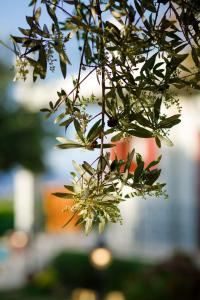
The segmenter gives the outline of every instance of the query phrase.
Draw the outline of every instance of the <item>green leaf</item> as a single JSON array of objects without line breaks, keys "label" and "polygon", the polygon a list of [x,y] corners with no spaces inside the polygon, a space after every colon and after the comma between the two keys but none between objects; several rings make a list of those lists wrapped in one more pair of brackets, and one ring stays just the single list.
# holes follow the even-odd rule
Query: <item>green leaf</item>
[{"label": "green leaf", "polygon": [[20,27],[18,27],[19,30],[23,35],[28,36],[31,34],[31,30],[29,29],[24,29]]},{"label": "green leaf", "polygon": [[158,164],[160,161],[162,157],[162,155],[161,155],[156,159],[158,160],[155,160],[149,163],[147,167],[146,166],[146,170],[149,169],[154,166]]},{"label": "green leaf", "polygon": [[110,170],[113,171],[117,170],[118,168],[118,164],[119,166],[118,161],[116,158],[115,160],[113,160],[110,166]]},{"label": "green leaf", "polygon": [[36,21],[38,21],[41,15],[41,7],[38,7],[35,12],[34,17]]},{"label": "green leaf", "polygon": [[124,171],[125,173],[125,171],[130,169],[131,163],[132,163],[135,152],[135,149],[134,149],[130,152],[132,153],[128,153],[127,160],[127,161],[125,165]]},{"label": "green leaf", "polygon": [[43,108],[39,110],[42,112],[51,112],[51,110],[47,108]]},{"label": "green leaf", "polygon": [[161,106],[162,100],[162,98],[160,97],[156,99],[154,106],[154,116],[156,121],[159,119]]},{"label": "green leaf", "polygon": [[73,193],[74,193],[74,187],[70,185],[64,185],[65,188]]},{"label": "green leaf", "polygon": [[175,48],[175,52],[177,53],[181,52],[184,48],[185,50],[185,48],[187,45],[187,43],[184,43],[179,46]]},{"label": "green leaf", "polygon": [[70,5],[72,5],[76,4],[76,2],[72,0],[65,0],[63,1]]},{"label": "green leaf", "polygon": [[74,120],[74,124],[76,131],[77,134],[83,143],[85,143],[85,140],[81,130],[81,127],[79,123],[75,118]]},{"label": "green leaf", "polygon": [[192,52],[191,52],[193,60],[196,66],[199,67],[199,57],[198,59],[197,49],[194,47],[192,47]]},{"label": "green leaf", "polygon": [[99,234],[102,234],[105,228],[105,223],[106,225],[105,220],[104,218],[101,218],[100,221],[98,228],[99,230]]},{"label": "green leaf", "polygon": [[108,164],[109,167],[109,158],[105,155],[103,158],[101,155],[98,161],[97,167],[97,171],[99,171],[103,172]]},{"label": "green leaf", "polygon": [[36,51],[40,50],[41,46],[42,45],[37,45],[33,47],[26,52],[26,55]]},{"label": "green leaf", "polygon": [[[46,53],[45,49],[43,45],[40,46],[38,61],[36,62],[35,63],[32,59],[32,65],[34,66],[33,77],[33,81],[36,81],[38,75],[39,75],[41,79],[45,79],[46,75],[47,67],[47,60]],[[31,64],[31,59],[29,58],[30,59],[26,58],[30,61]]]},{"label": "green leaf", "polygon": [[46,75],[47,67],[47,60],[46,53],[45,49],[43,45],[41,45],[39,53],[39,57],[38,62],[40,65],[42,69],[41,70],[40,75],[41,79],[45,79]]},{"label": "green leaf", "polygon": [[54,11],[50,6],[49,4],[46,4],[46,8],[49,15],[53,21],[56,26],[58,26],[58,22],[57,17]]},{"label": "green leaf", "polygon": [[93,223],[93,219],[87,218],[85,222],[85,234],[87,235],[91,232]]},{"label": "green leaf", "polygon": [[176,125],[182,121],[178,118],[180,118],[180,114],[175,114],[177,115],[174,115],[170,117],[164,119],[158,123],[158,127],[161,128],[170,128]]},{"label": "green leaf", "polygon": [[110,141],[114,142],[120,140],[123,136],[123,132],[120,132],[118,133],[110,139],[112,140]]},{"label": "green leaf", "polygon": [[161,148],[161,142],[158,136],[155,136],[155,141],[158,147]]},{"label": "green leaf", "polygon": [[55,118],[54,122],[55,124],[60,122],[66,115],[65,113],[62,113],[60,114]]},{"label": "green leaf", "polygon": [[145,70],[146,70],[150,71],[153,67],[155,63],[156,58],[158,53],[156,53],[152,55],[145,63],[141,69],[141,73],[142,72]]},{"label": "green leaf", "polygon": [[68,126],[72,123],[73,119],[74,118],[70,118],[66,120],[59,124],[59,126],[65,126],[65,132],[67,130]]},{"label": "green leaf", "polygon": [[[75,169],[81,176],[84,175],[85,172],[82,166],[77,163],[75,162],[77,161],[72,160],[73,167],[75,168]],[[80,187],[76,185],[75,187],[74,185],[74,189],[78,188],[79,190],[80,188]]]},{"label": "green leaf", "polygon": [[86,63],[89,64],[91,60],[92,56],[92,52],[90,46],[88,42],[86,42],[85,47],[85,53],[84,51]]},{"label": "green leaf", "polygon": [[161,171],[160,169],[154,169],[152,170],[148,173],[146,174],[145,179],[145,183],[148,185],[153,185],[154,182],[159,178]]},{"label": "green leaf", "polygon": [[[103,144],[103,147],[104,149],[109,148],[115,147],[117,145],[111,144]],[[95,148],[101,148],[101,144],[99,144],[94,147]]]},{"label": "green leaf", "polygon": [[115,129],[113,128],[111,128],[105,131],[104,132],[104,136],[107,135],[108,135],[114,132]]},{"label": "green leaf", "polygon": [[94,175],[95,174],[95,170],[92,168],[90,164],[85,161],[84,162],[82,165],[83,169],[88,173],[91,175]]},{"label": "green leaf", "polygon": [[140,3],[136,0],[134,0],[135,6],[139,15],[141,16],[139,17],[143,17],[144,9],[141,5],[141,3]]},{"label": "green leaf", "polygon": [[134,173],[134,181],[136,184],[139,180],[143,172],[144,168],[144,161],[143,163],[142,158],[140,154],[136,154],[136,158],[137,166]]},{"label": "green leaf", "polygon": [[101,123],[101,119],[99,120],[92,126],[87,135],[87,139],[90,143],[91,142],[98,136],[101,131],[102,127],[98,125],[102,124]]},{"label": "green leaf", "polygon": [[136,125],[131,124],[131,126],[129,126],[134,128],[134,130],[130,129],[132,130],[128,130],[128,134],[132,135],[133,136],[144,138],[149,138],[153,136],[152,132],[151,132],[148,130],[144,128],[140,127]]},{"label": "green leaf", "polygon": [[20,37],[19,37],[11,35],[12,36],[10,36],[13,42],[18,43],[23,43],[28,40],[26,39],[28,38]]},{"label": "green leaf", "polygon": [[71,193],[56,192],[51,194],[53,195],[60,198],[67,199],[73,199],[74,197],[75,196]]},{"label": "green leaf", "polygon": [[131,113],[132,119],[131,117],[131,121],[134,120],[135,120],[141,125],[145,127],[150,127],[151,129],[152,125],[151,122],[142,115],[144,112],[139,112],[141,113]]},{"label": "green leaf", "polygon": [[157,135],[159,139],[161,142],[162,143],[166,145],[167,146],[172,147],[173,145],[173,143],[169,138],[161,136],[162,135]]},{"label": "green leaf", "polygon": [[83,148],[86,146],[76,143],[71,142],[73,143],[59,144],[55,145],[56,148],[61,149],[66,149],[79,148]]},{"label": "green leaf", "polygon": [[63,53],[59,53],[60,66],[63,77],[66,78],[67,72],[67,66],[65,58],[64,59]]},{"label": "green leaf", "polygon": [[56,145],[56,148],[64,149],[77,148],[84,148],[85,146],[76,142],[72,141],[62,137],[58,137],[56,138],[59,142],[63,143],[61,144]]}]

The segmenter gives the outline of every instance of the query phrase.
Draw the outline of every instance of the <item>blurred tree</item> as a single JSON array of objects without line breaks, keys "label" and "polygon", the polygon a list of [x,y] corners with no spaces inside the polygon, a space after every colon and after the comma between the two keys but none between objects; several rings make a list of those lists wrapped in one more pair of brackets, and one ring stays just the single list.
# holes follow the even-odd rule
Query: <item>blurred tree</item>
[{"label": "blurred tree", "polygon": [[43,141],[46,134],[41,117],[36,113],[29,111],[21,105],[13,101],[11,92],[9,88],[9,83],[13,74],[8,70],[7,66],[0,62],[0,171],[8,170],[18,165],[22,166],[36,173],[44,170],[45,168],[43,157],[44,153]]}]

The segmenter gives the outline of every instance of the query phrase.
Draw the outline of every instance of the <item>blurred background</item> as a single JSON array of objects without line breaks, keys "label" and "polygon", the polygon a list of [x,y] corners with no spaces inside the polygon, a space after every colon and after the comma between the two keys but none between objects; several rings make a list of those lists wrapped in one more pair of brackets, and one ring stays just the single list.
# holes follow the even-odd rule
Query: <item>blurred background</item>
[{"label": "blurred background", "polygon": [[[14,56],[4,47],[0,47],[0,299],[5,300],[52,300],[56,299],[77,300],[155,300],[159,299],[188,300],[200,299],[200,180],[200,94],[180,94],[182,110],[182,123],[172,130],[171,137],[175,145],[171,148],[163,147],[159,152],[152,140],[134,139],[130,143],[143,153],[146,163],[156,158],[161,152],[163,156],[161,181],[167,183],[168,200],[150,198],[146,199],[136,198],[129,200],[121,206],[124,221],[123,225],[109,225],[104,234],[100,236],[95,231],[86,237],[80,227],[74,227],[75,221],[66,227],[61,228],[71,215],[62,211],[66,202],[55,197],[50,193],[62,190],[62,186],[69,182],[68,173],[73,170],[71,159],[81,162],[84,153],[84,159],[93,161],[96,155],[95,151],[91,153],[76,151],[58,151],[54,149],[55,137],[65,133],[55,126],[52,119],[46,121],[39,110],[51,100],[56,101],[56,92],[63,88],[70,92],[71,85],[71,76],[75,71],[79,55],[76,44],[71,43],[68,50],[73,65],[69,67],[67,80],[63,81],[58,71],[50,74],[45,82],[39,81],[33,85],[31,81],[23,82],[13,82],[14,74]],[[17,26],[25,27],[25,15],[30,15],[31,11],[26,0],[15,1],[14,10],[12,0],[2,1],[0,13],[0,39],[9,45],[9,34],[17,34]],[[100,95],[99,87],[93,77],[84,83],[81,92],[85,97],[91,93],[90,86],[94,95]],[[123,156],[130,145],[129,141],[119,144],[117,150]],[[94,104],[90,108],[91,113],[98,109]],[[72,129],[69,134],[73,134]]]}]

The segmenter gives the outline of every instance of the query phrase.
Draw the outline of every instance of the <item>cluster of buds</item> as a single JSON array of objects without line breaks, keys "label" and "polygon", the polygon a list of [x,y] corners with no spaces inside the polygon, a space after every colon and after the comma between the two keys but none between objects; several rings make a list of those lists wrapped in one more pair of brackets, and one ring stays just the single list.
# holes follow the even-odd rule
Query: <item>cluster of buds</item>
[{"label": "cluster of buds", "polygon": [[13,80],[14,81],[19,80],[21,79],[25,81],[27,78],[27,76],[29,72],[29,65],[30,65],[27,59],[25,58],[19,58],[19,56],[16,60],[15,69],[15,76]]}]

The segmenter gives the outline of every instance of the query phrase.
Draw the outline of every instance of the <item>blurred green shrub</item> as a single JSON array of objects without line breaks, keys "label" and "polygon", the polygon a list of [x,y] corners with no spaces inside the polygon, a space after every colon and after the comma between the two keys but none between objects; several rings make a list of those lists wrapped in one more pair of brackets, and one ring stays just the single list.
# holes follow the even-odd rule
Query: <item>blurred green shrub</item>
[{"label": "blurred green shrub", "polygon": [[52,265],[57,270],[58,279],[63,285],[68,287],[68,289],[72,290],[78,287],[85,288],[93,289],[102,294],[114,290],[120,290],[125,294],[127,290],[130,286],[132,287],[134,276],[136,276],[138,273],[147,268],[147,265],[142,264],[142,263],[130,260],[124,261],[126,260],[114,259],[109,268],[105,270],[98,270],[93,267],[90,262],[88,254],[72,253],[63,252],[55,258]]},{"label": "blurred green shrub", "polygon": [[13,229],[14,227],[14,219],[13,204],[11,201],[5,200],[0,200],[0,236],[4,235],[7,231]]},{"label": "blurred green shrub", "polygon": [[50,267],[46,268],[47,269],[42,270],[35,274],[29,274],[29,276],[27,278],[27,283],[24,289],[24,291],[30,294],[37,295],[37,294],[40,295],[51,294],[57,291],[58,288],[57,283],[58,282],[57,277],[56,270]]},{"label": "blurred green shrub", "polygon": [[71,252],[72,253],[63,252],[55,258],[52,265],[56,269],[59,281],[70,289],[73,289],[77,287],[88,288],[99,289],[98,284],[99,286],[98,279],[98,273],[96,269],[90,264],[88,254],[79,253]]},{"label": "blurred green shrub", "polygon": [[126,299],[151,300],[194,300],[200,300],[200,271],[192,259],[192,258],[187,255],[183,254],[176,254],[168,260],[161,263],[157,264],[146,270],[142,272],[137,274],[133,279],[132,284],[127,286],[126,295]]},{"label": "blurred green shrub", "polygon": [[104,295],[111,291],[116,290],[121,291],[125,296],[126,300],[200,300],[200,272],[196,265],[191,258],[186,255],[180,254],[175,255],[170,259],[158,264],[145,264],[135,260],[126,260],[114,259],[111,265],[107,270],[101,271],[96,270],[90,263],[88,254],[69,252],[63,252],[56,257],[52,262],[50,267],[34,276],[27,286],[29,287],[29,292],[41,294],[46,293],[58,295],[61,297],[65,295],[69,297],[73,289],[80,288],[87,288],[98,291],[97,293]]}]

